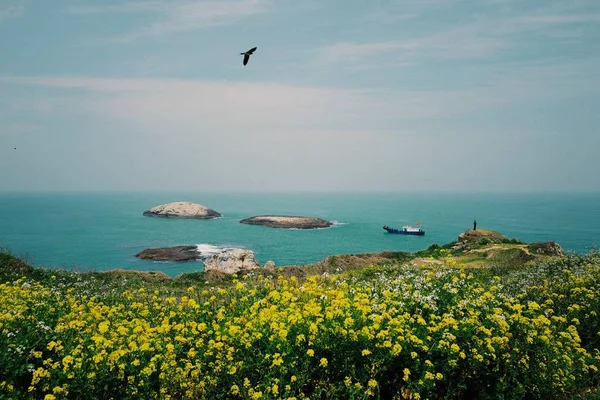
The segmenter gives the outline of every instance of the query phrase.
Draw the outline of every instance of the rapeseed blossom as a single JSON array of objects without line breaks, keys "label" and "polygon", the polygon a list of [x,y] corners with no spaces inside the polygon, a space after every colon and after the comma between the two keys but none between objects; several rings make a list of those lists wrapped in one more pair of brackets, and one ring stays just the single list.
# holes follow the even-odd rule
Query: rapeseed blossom
[{"label": "rapeseed blossom", "polygon": [[599,383],[600,352],[597,339],[600,329],[600,266],[592,260],[571,268],[544,265],[496,277],[486,276],[484,271],[468,273],[452,263],[428,268],[389,269],[373,266],[362,275],[312,276],[301,282],[297,278],[237,278],[226,288],[217,286],[205,289],[188,286],[178,293],[142,288],[115,291],[109,296],[68,287],[61,291],[51,285],[23,279],[0,284],[0,396],[16,392],[38,398],[105,397],[109,394],[116,398],[303,398],[310,397],[347,398],[358,395],[371,397],[428,398],[445,393],[459,397],[490,390],[487,382],[495,382],[494,393],[507,397],[541,397],[559,393],[565,396]]}]

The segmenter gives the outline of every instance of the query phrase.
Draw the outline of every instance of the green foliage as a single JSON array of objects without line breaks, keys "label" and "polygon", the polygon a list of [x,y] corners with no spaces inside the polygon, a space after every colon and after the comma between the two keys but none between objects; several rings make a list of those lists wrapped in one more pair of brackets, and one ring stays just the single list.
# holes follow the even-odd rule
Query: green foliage
[{"label": "green foliage", "polygon": [[503,238],[501,242],[501,243],[506,244],[525,244],[525,243],[517,239],[515,239]]},{"label": "green foliage", "polygon": [[480,246],[485,246],[490,244],[493,243],[492,240],[486,237],[483,237],[479,239],[478,244]]}]

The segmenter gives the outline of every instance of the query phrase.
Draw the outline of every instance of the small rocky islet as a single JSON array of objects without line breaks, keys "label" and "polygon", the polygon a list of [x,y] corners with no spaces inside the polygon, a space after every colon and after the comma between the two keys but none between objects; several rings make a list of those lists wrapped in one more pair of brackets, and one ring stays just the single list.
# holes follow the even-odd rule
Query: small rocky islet
[{"label": "small rocky islet", "polygon": [[159,205],[143,212],[143,216],[163,218],[175,218],[198,219],[210,219],[222,217],[221,213],[220,213],[203,205],[186,201],[180,201]]},{"label": "small rocky islet", "polygon": [[239,223],[253,225],[260,225],[274,228],[295,229],[312,229],[327,228],[333,226],[332,222],[318,218],[299,216],[289,216],[267,215],[261,215],[241,220]]}]

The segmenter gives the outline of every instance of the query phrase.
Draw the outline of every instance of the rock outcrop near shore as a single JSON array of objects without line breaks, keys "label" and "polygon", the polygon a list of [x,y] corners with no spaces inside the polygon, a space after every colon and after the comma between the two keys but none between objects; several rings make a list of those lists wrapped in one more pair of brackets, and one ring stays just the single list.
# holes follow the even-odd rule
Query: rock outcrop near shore
[{"label": "rock outcrop near shore", "polygon": [[506,237],[498,232],[490,230],[480,229],[482,230],[472,230],[470,229],[458,235],[458,241],[461,242],[476,243],[485,238],[491,243],[501,243]]},{"label": "rock outcrop near shore", "polygon": [[191,261],[200,259],[201,255],[198,251],[198,247],[193,245],[189,246],[179,246],[164,248],[156,248],[146,249],[135,255],[139,258],[160,261]]},{"label": "rock outcrop near shore", "polygon": [[253,251],[245,249],[233,248],[229,248],[221,249],[217,252],[208,252],[204,253],[198,250],[198,246],[192,245],[188,246],[179,246],[164,248],[156,248],[146,249],[136,255],[137,258],[159,261],[190,261],[203,260],[205,271],[214,270],[229,274],[235,273],[244,270],[258,269],[260,266],[256,259]]},{"label": "rock outcrop near shore", "polygon": [[529,252],[533,254],[544,255],[548,256],[561,257],[565,255],[563,248],[558,243],[551,241],[547,241],[549,242],[544,242],[532,243],[528,245]]},{"label": "rock outcrop near shore", "polygon": [[214,254],[204,261],[204,270],[207,271],[215,270],[230,274],[236,273],[245,270],[251,270],[261,268],[255,258],[253,251],[244,249],[225,249],[218,254]]},{"label": "rock outcrop near shore", "polygon": [[256,216],[241,220],[240,223],[254,225],[260,225],[275,228],[300,229],[309,229],[326,228],[332,226],[332,222],[318,218],[295,216],[275,216],[263,215],[261,216]]},{"label": "rock outcrop near shore", "polygon": [[143,215],[151,217],[174,218],[205,219],[209,219],[221,217],[220,213],[200,204],[188,202],[173,202],[154,207],[148,210],[144,211]]}]

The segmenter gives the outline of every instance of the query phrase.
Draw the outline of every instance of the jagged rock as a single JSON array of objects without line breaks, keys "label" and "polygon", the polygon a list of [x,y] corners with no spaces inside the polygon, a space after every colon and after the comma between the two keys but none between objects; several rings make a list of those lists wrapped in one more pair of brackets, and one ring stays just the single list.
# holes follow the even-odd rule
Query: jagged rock
[{"label": "jagged rock", "polygon": [[171,203],[165,204],[154,207],[149,210],[144,211],[143,215],[152,217],[173,218],[211,219],[214,218],[221,217],[221,214],[216,211],[199,204],[188,202],[173,202]]},{"label": "jagged rock", "polygon": [[547,241],[549,242],[544,242],[532,243],[528,245],[528,250],[529,248],[530,253],[542,255],[553,256],[563,256],[565,255],[564,251],[561,246],[557,243],[552,241]]},{"label": "jagged rock", "polygon": [[197,251],[198,247],[194,245],[192,246],[179,246],[164,248],[156,248],[146,249],[137,254],[136,257],[143,259],[147,259],[159,261],[184,261],[197,260],[201,258],[201,254]]},{"label": "jagged rock", "polygon": [[204,260],[204,270],[207,271],[215,270],[230,274],[236,273],[242,270],[248,270],[261,268],[255,258],[253,251],[244,249],[224,249],[220,254],[215,254]]},{"label": "jagged rock", "polygon": [[263,267],[264,269],[270,271],[274,271],[275,269],[275,262],[274,262],[270,260],[266,262]]},{"label": "jagged rock", "polygon": [[263,215],[261,216],[256,216],[241,220],[240,223],[254,225],[261,225],[274,228],[284,228],[307,229],[326,228],[331,226],[332,222],[318,218],[295,216],[271,216]]}]

